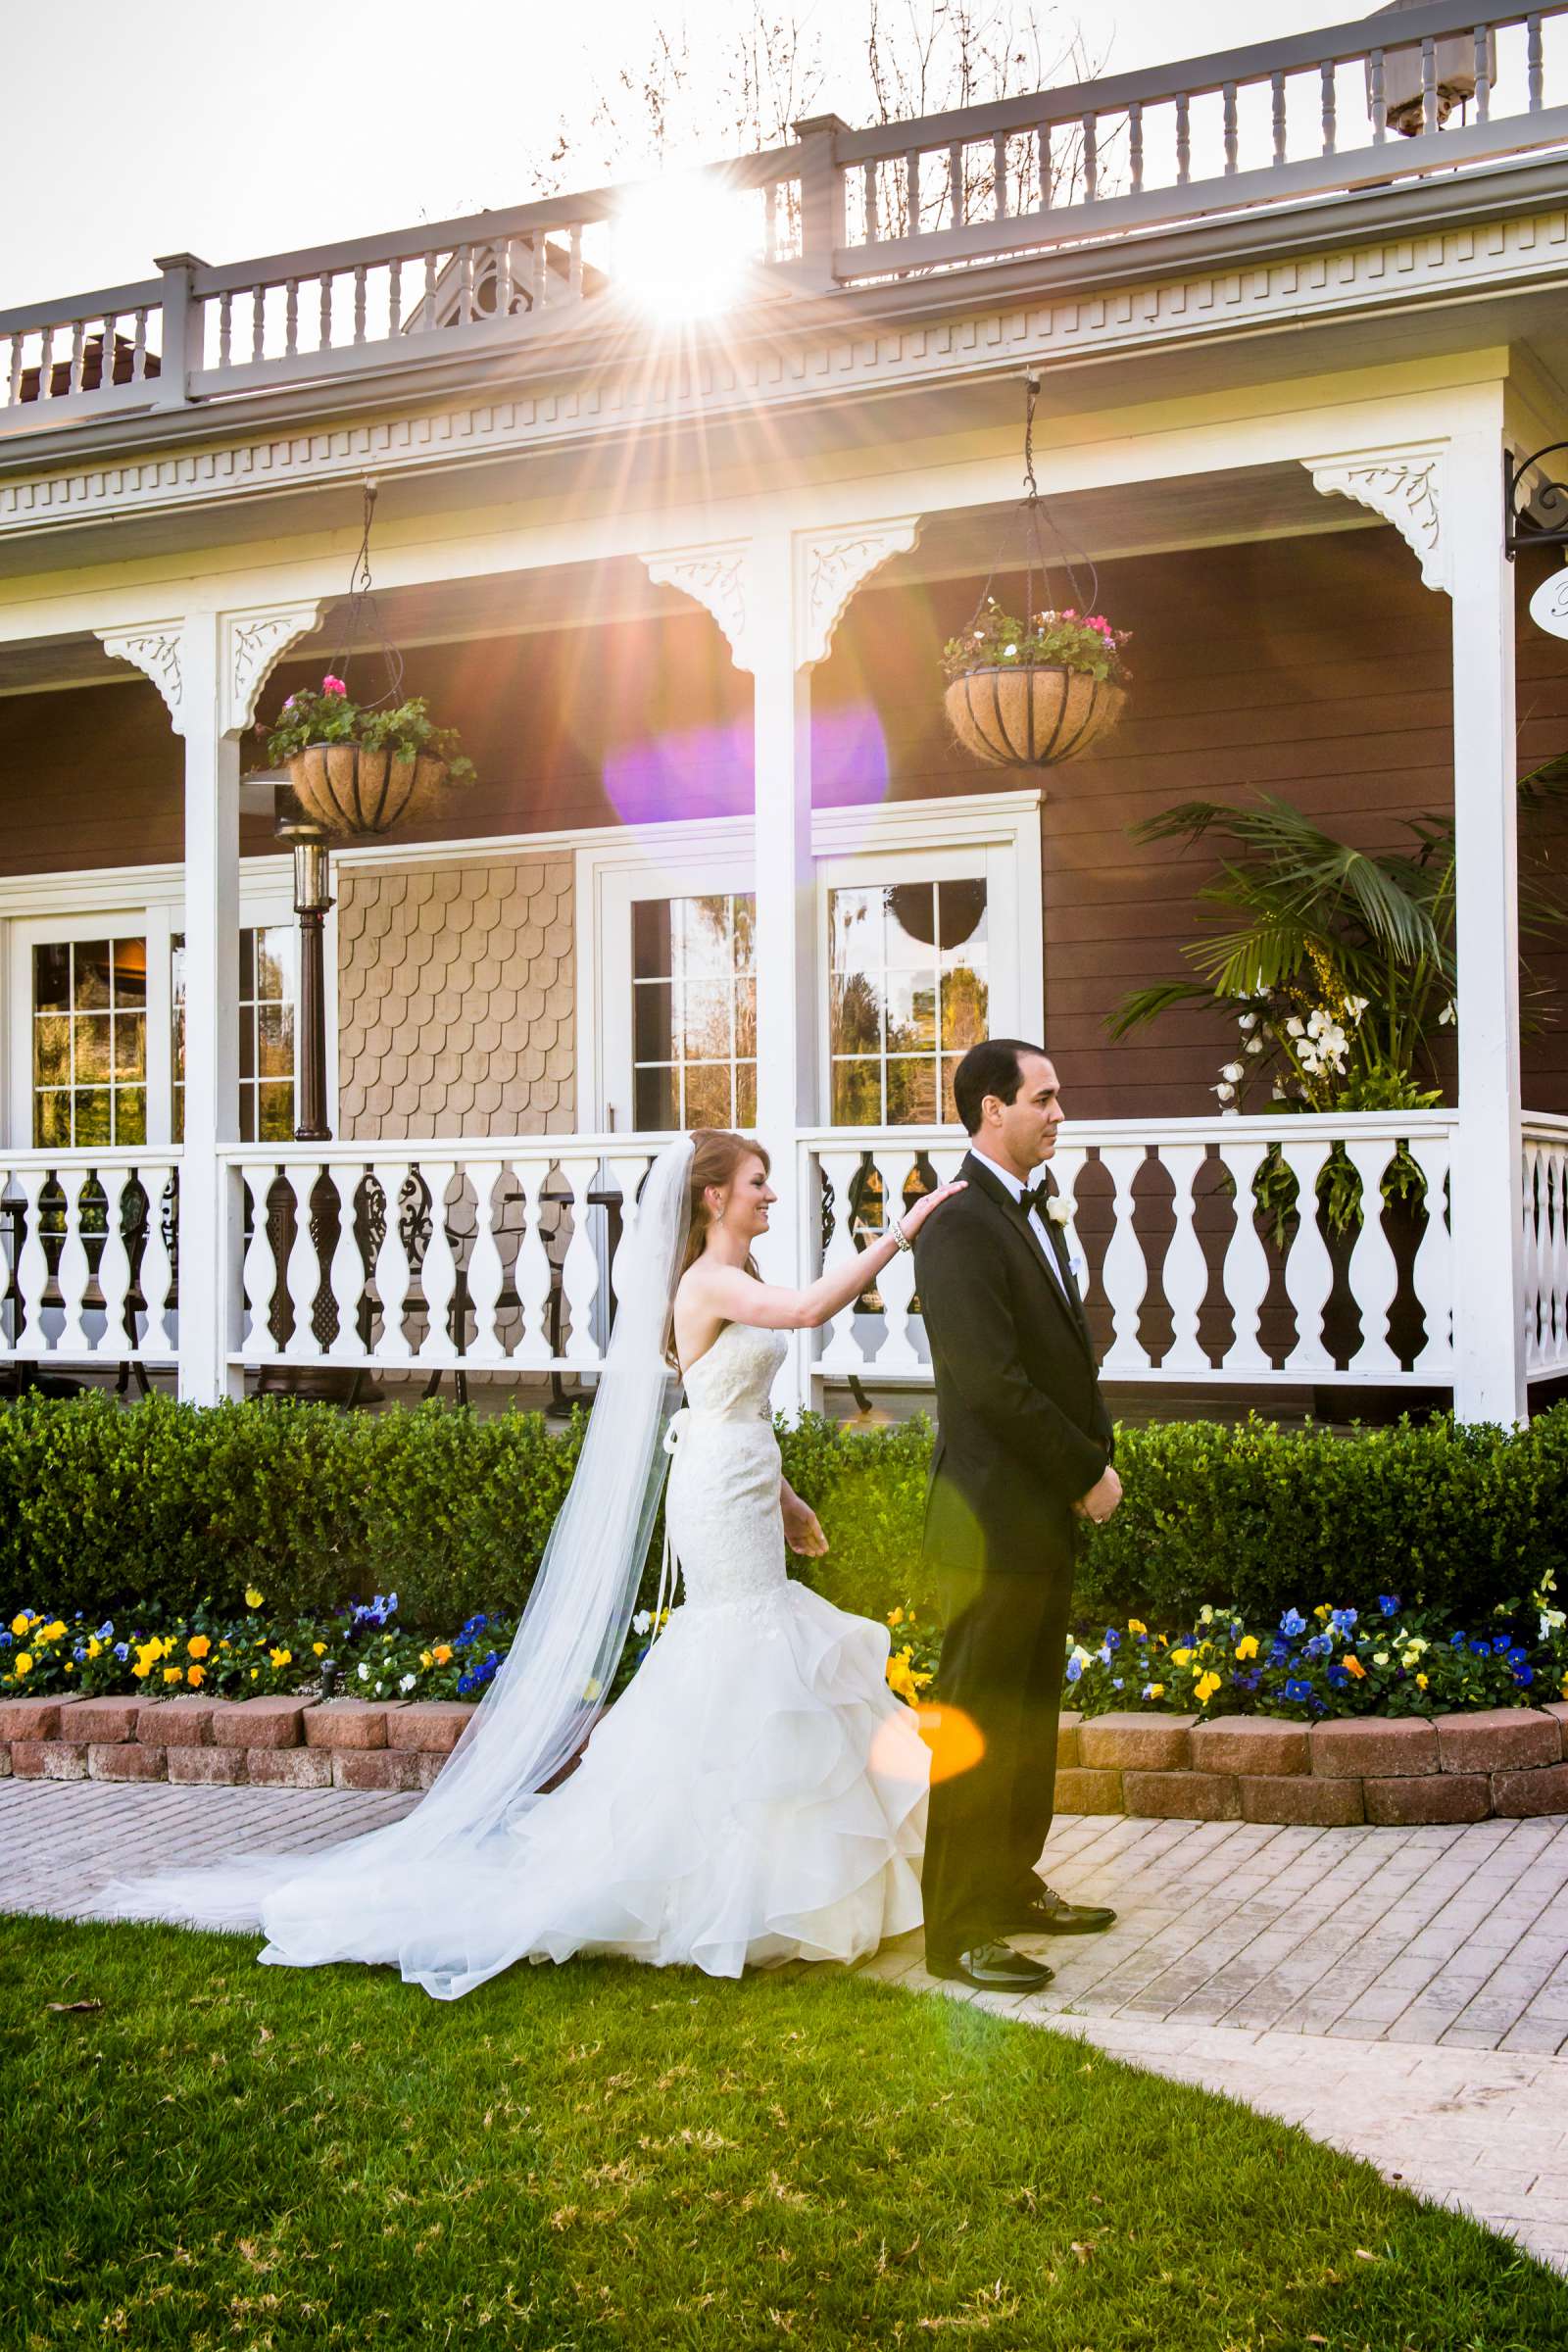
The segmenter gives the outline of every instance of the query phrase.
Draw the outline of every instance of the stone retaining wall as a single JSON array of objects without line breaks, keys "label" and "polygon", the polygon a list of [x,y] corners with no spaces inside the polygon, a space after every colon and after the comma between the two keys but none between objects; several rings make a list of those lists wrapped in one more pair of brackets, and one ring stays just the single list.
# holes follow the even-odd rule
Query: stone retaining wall
[{"label": "stone retaining wall", "polygon": [[1056,1792],[1057,1811],[1317,1826],[1456,1823],[1568,1813],[1568,1703],[1534,1708],[1480,1710],[1426,1719],[1359,1718],[1299,1725],[1270,1718],[1231,1716],[1215,1720],[1130,1712],[1061,1717]]},{"label": "stone retaining wall", "polygon": [[146,1782],[371,1790],[417,1790],[430,1787],[474,1710],[466,1702],[368,1703],[348,1697],[321,1702],[300,1697],[267,1696],[238,1701],[190,1697],[157,1700],[113,1697],[0,1700],[0,1777]]},{"label": "stone retaining wall", "polygon": [[[1201,1718],[1130,1712],[1062,1717],[1056,1787],[1058,1812],[1324,1826],[1465,1823],[1488,1818],[1568,1814],[1568,1702],[1540,1707],[1476,1711],[1428,1720],[1361,1718],[1306,1726],[1259,1717]],[[0,1700],[0,1777],[417,1791],[431,1786],[473,1710],[468,1703],[262,1697],[235,1702],[187,1696],[165,1700],[122,1697]]]}]

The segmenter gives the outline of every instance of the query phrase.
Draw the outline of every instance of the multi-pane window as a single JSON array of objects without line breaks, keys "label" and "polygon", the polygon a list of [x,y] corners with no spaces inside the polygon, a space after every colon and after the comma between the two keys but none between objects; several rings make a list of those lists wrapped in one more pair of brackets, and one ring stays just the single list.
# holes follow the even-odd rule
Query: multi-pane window
[{"label": "multi-pane window", "polygon": [[32,1089],[34,1145],[64,1147],[143,1145],[147,1137],[147,953],[145,936],[41,943],[32,950]]},{"label": "multi-pane window", "polygon": [[828,899],[831,1117],[834,1126],[916,1124],[956,1121],[951,1077],[964,1051],[987,1035],[989,993],[987,882],[981,877],[829,889]]},{"label": "multi-pane window", "polygon": [[[242,928],[239,945],[239,1141],[289,1141],[294,1131],[296,932],[290,923]],[[183,1136],[185,978],[183,941],[176,936],[172,944],[172,1006],[173,1130],[176,1141]]]},{"label": "multi-pane window", "polygon": [[640,1130],[750,1127],[756,1116],[756,1048],[755,902],[751,894],[723,893],[698,897],[635,900],[632,905],[632,1038],[634,1125]]}]

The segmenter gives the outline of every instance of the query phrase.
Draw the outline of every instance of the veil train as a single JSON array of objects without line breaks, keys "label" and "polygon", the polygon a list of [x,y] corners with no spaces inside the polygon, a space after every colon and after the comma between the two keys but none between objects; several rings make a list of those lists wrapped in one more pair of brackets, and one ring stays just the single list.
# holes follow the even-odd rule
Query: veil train
[{"label": "veil train", "polygon": [[650,1171],[616,1260],[617,1311],[574,1480],[551,1535],[513,1644],[436,1783],[405,1819],[309,1856],[235,1853],[210,1864],[111,1883],[92,1907],[96,1918],[159,1920],[218,1930],[266,1932],[265,1963],[302,1967],[346,1958],[391,1964],[436,1998],[455,1999],[511,1964],[516,1944],[499,1925],[501,1891],[516,1883],[514,1828],[587,1739],[624,1645],[665,1467],[662,1442],[678,1398],[679,1381],[667,1354],[670,1316],[687,1236],[691,1139],[683,1136],[661,1152]]}]

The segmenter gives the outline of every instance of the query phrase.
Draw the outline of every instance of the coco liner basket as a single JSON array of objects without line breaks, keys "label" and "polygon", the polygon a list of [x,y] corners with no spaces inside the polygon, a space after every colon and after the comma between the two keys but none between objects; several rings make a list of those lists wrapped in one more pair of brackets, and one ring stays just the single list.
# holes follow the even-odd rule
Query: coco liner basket
[{"label": "coco liner basket", "polygon": [[979,760],[998,766],[1060,765],[1079,757],[1118,721],[1127,699],[1124,686],[1061,664],[1021,663],[976,667],[952,680],[945,693],[945,710],[958,743]]},{"label": "coco liner basket", "polygon": [[420,822],[436,813],[448,776],[448,761],[432,755],[399,756],[386,749],[352,743],[312,744],[287,761],[291,787],[310,817],[329,833],[358,835],[386,833],[403,821]]}]

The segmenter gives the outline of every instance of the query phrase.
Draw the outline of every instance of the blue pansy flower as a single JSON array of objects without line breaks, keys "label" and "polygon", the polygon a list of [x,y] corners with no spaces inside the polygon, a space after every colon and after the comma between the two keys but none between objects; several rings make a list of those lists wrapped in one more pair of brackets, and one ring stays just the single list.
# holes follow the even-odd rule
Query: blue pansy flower
[{"label": "blue pansy flower", "polygon": [[1331,1652],[1332,1644],[1330,1638],[1325,1634],[1317,1634],[1304,1646],[1304,1653],[1307,1657],[1316,1658],[1327,1656]]},{"label": "blue pansy flower", "polygon": [[1104,1648],[1108,1651],[1120,1646],[1122,1638],[1120,1633],[1114,1629],[1106,1628],[1104,1636]]},{"label": "blue pansy flower", "polygon": [[1468,1640],[1467,1634],[1460,1630],[1454,1632],[1449,1638],[1450,1645],[1457,1649],[1465,1646]]},{"label": "blue pansy flower", "polygon": [[1343,1666],[1336,1665],[1329,1667],[1327,1680],[1333,1688],[1343,1688],[1347,1686],[1349,1678]]},{"label": "blue pansy flower", "polygon": [[1512,1645],[1512,1637],[1506,1633],[1494,1637],[1492,1645],[1494,1654],[1506,1654]]},{"label": "blue pansy flower", "polygon": [[1288,1643],[1277,1636],[1271,1645],[1267,1662],[1274,1667],[1284,1662],[1289,1653]]},{"label": "blue pansy flower", "polygon": [[1348,1632],[1357,1623],[1358,1613],[1354,1608],[1332,1610],[1331,1623],[1335,1629],[1343,1633]]},{"label": "blue pansy flower", "polygon": [[74,1661],[79,1663],[86,1661],[88,1653],[84,1644],[75,1644],[72,1653]]},{"label": "blue pansy flower", "polygon": [[1381,1594],[1377,1600],[1381,1613],[1386,1617],[1391,1617],[1397,1613],[1400,1606],[1400,1600],[1398,1594]]},{"label": "blue pansy flower", "polygon": [[489,1620],[485,1614],[481,1613],[470,1618],[455,1638],[455,1645],[462,1646],[470,1643],[487,1627]]},{"label": "blue pansy flower", "polygon": [[1305,1630],[1305,1621],[1293,1605],[1280,1619],[1280,1632],[1288,1637],[1295,1638]]},{"label": "blue pansy flower", "polygon": [[129,1652],[129,1644],[123,1642],[114,1645],[114,1654],[119,1661],[123,1662],[127,1659]]},{"label": "blue pansy flower", "polygon": [[8,1629],[0,1629],[0,1647],[10,1647],[13,1643],[13,1637]]},{"label": "blue pansy flower", "polygon": [[107,1620],[97,1630],[95,1638],[101,1642],[108,1642],[113,1635],[114,1629],[113,1621]]},{"label": "blue pansy flower", "polygon": [[1112,1689],[1117,1691],[1121,1691],[1124,1687],[1124,1680],[1120,1677],[1112,1678]]},{"label": "blue pansy flower", "polygon": [[1469,1646],[1471,1654],[1482,1657],[1492,1654],[1491,1647],[1485,1640],[1479,1639],[1470,1642]]},{"label": "blue pansy flower", "polygon": [[1519,1687],[1530,1687],[1535,1679],[1533,1670],[1528,1664],[1518,1663],[1513,1666],[1513,1679]]},{"label": "blue pansy flower", "polygon": [[1312,1694],[1311,1683],[1296,1679],[1287,1679],[1284,1688],[1284,1694],[1287,1699],[1299,1703],[1308,1700]]},{"label": "blue pansy flower", "polygon": [[1075,1655],[1068,1660],[1065,1672],[1065,1679],[1069,1685],[1074,1685],[1082,1678],[1083,1666],[1081,1659]]}]

